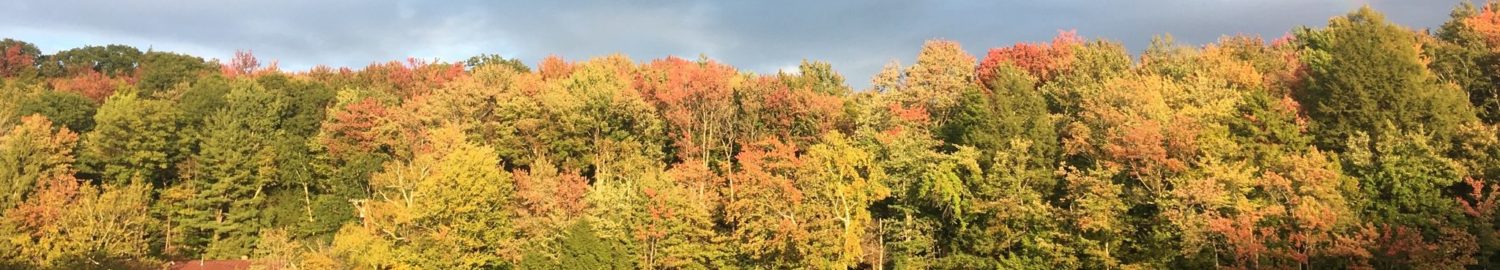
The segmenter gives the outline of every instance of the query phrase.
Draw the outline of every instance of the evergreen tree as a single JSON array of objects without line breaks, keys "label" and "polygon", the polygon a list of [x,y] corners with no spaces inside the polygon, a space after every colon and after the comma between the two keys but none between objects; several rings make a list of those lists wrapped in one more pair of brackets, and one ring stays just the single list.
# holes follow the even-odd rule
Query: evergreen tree
[{"label": "evergreen tree", "polygon": [[285,102],[280,96],[251,81],[238,81],[224,98],[229,106],[212,114],[206,121],[199,151],[193,160],[199,167],[197,176],[188,180],[196,193],[188,203],[196,215],[185,216],[181,223],[192,228],[197,236],[207,238],[188,242],[204,243],[203,258],[234,258],[249,254],[264,223],[262,217],[269,186],[276,185],[278,168],[275,144],[284,134],[278,128]]}]

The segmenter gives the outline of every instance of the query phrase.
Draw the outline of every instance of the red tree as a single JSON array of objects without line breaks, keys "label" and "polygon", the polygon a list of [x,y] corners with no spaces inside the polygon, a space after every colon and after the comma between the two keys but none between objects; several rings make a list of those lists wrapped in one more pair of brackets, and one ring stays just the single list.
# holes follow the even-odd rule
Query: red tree
[{"label": "red tree", "polygon": [[354,153],[362,153],[376,151],[381,147],[390,143],[380,133],[377,127],[387,120],[389,113],[384,105],[373,99],[365,99],[346,106],[339,110],[332,113],[330,121],[323,125],[325,135],[320,139],[330,155],[337,157]]},{"label": "red tree", "polygon": [[565,77],[572,73],[573,67],[572,65],[556,55],[549,55],[540,62],[538,69],[538,73],[545,79],[551,80]]},{"label": "red tree", "polygon": [[258,59],[253,55],[253,51],[245,50],[237,50],[229,63],[222,63],[220,69],[222,74],[227,77],[252,76],[277,70],[276,63],[273,62],[269,67],[262,68]]},{"label": "red tree", "polygon": [[1018,43],[1010,47],[991,49],[978,68],[977,77],[981,84],[997,76],[997,68],[1002,64],[1009,63],[1027,71],[1034,76],[1039,79],[1039,83],[1047,81],[1070,65],[1073,55],[1073,47],[1082,43],[1082,39],[1076,35],[1076,31],[1060,31],[1051,43]]},{"label": "red tree", "polygon": [[60,91],[77,93],[90,99],[96,102],[102,103],[108,97],[113,94],[116,89],[114,81],[105,74],[89,69],[82,69],[80,73],[72,77],[56,79],[52,81],[53,88]]},{"label": "red tree", "polygon": [[727,160],[729,155],[730,120],[734,112],[732,79],[738,74],[734,68],[713,62],[697,63],[674,57],[669,57],[647,64],[636,78],[636,85],[647,98],[654,103],[669,125],[669,132],[673,137],[678,157],[684,159],[697,158],[705,162],[713,160]]},{"label": "red tree", "polygon": [[34,56],[23,53],[21,45],[17,44],[0,48],[4,52],[0,54],[0,77],[11,77],[20,75],[23,70],[33,68],[35,63]]}]

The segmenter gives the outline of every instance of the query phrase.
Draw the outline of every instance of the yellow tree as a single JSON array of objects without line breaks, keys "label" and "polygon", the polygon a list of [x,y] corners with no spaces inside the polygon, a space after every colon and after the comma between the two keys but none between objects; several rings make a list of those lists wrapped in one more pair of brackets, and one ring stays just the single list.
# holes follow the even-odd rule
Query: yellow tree
[{"label": "yellow tree", "polygon": [[63,128],[54,132],[51,122],[39,116],[23,118],[23,123],[0,138],[0,152],[7,161],[4,166],[25,165],[5,171],[22,173],[5,180],[18,181],[30,180],[35,190],[14,190],[20,203],[1,209],[0,233],[5,239],[0,246],[0,263],[23,265],[27,268],[48,268],[71,269],[98,267],[113,268],[144,267],[153,261],[147,256],[149,242],[148,233],[153,221],[147,211],[149,200],[149,187],[143,184],[118,187],[113,186],[97,187],[74,178],[75,170],[71,167],[72,151],[77,135]]},{"label": "yellow tree", "polygon": [[44,179],[71,178],[74,172],[72,166],[74,159],[72,154],[78,135],[64,127],[54,132],[51,121],[39,115],[22,117],[22,124],[0,135],[0,182],[0,209],[12,208],[23,201]]},{"label": "yellow tree", "polygon": [[540,75],[517,70],[504,65],[486,65],[475,68],[470,76],[460,78],[434,90],[429,99],[431,107],[430,122],[450,121],[462,127],[471,139],[495,148],[502,158],[512,161],[512,165],[523,166],[545,154],[545,148],[536,147],[544,143],[533,135],[537,129],[546,126],[540,118],[541,106],[534,97],[542,83]]},{"label": "yellow tree", "polygon": [[974,86],[975,58],[964,51],[957,42],[945,40],[932,40],[925,43],[914,64],[906,72],[905,83],[898,94],[905,105],[926,108],[940,124],[950,108],[956,104],[964,89]]},{"label": "yellow tree", "polygon": [[509,174],[502,171],[500,162],[492,149],[467,141],[460,128],[448,125],[430,131],[411,159],[389,163],[383,171],[370,177],[370,186],[375,192],[360,208],[362,221],[359,228],[346,228],[335,242],[380,243],[386,246],[370,247],[368,251],[352,250],[359,264],[378,267],[462,269],[475,269],[505,265],[519,259],[513,244],[513,212],[510,208],[514,186]]},{"label": "yellow tree", "polygon": [[864,240],[874,224],[869,208],[873,203],[889,196],[891,191],[886,185],[886,174],[875,162],[873,155],[855,146],[846,136],[835,131],[823,136],[820,144],[809,147],[798,168],[796,186],[806,195],[806,206],[798,211],[803,229],[809,233],[812,241],[806,245],[812,255],[807,262],[816,267],[842,269],[856,267],[869,251],[864,250]]},{"label": "yellow tree", "polygon": [[633,85],[629,77],[635,70],[634,64],[623,56],[616,55],[595,59],[579,64],[565,77],[549,80],[536,97],[543,109],[541,118],[544,124],[537,131],[538,142],[546,145],[548,158],[557,162],[565,169],[592,171],[596,181],[622,181],[647,168],[636,166],[626,166],[629,160],[638,159],[656,160],[660,158],[663,126],[653,107]]}]

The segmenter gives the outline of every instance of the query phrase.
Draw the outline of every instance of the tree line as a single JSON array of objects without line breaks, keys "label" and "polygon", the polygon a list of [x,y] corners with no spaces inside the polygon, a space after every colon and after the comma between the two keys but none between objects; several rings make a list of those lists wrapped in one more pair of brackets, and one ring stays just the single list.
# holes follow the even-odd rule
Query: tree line
[{"label": "tree line", "polygon": [[355,69],[322,67],[286,73],[244,51],[225,61],[119,45],[89,46],[43,55],[35,45],[9,38],[0,43],[0,269],[158,269],[171,260],[246,259],[269,269],[1200,269],[1484,269],[1500,264],[1500,229],[1496,222],[1500,160],[1500,4],[1463,4],[1437,29],[1415,30],[1392,23],[1368,6],[1268,42],[1254,36],[1228,36],[1208,45],[1184,45],[1162,35],[1135,57],[1118,42],[1062,31],[1051,41],[992,48],[980,59],[949,40],[928,40],[910,66],[892,62],[873,77],[871,89],[854,89],[826,62],[804,61],[797,70],[759,75],[708,59],[664,58],[641,63],[619,54],[578,61],[547,57],[534,67],[497,55],[480,55],[461,62],[399,60]]}]

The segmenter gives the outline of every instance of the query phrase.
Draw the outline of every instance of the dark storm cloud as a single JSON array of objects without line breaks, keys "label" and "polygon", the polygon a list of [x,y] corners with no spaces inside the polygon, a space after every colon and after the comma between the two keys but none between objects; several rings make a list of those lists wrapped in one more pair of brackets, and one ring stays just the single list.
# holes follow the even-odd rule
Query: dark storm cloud
[{"label": "dark storm cloud", "polygon": [[1133,50],[1144,48],[1152,36],[1170,33],[1181,43],[1202,44],[1228,34],[1251,34],[1275,39],[1299,25],[1321,26],[1330,17],[1342,14],[1367,3],[1388,14],[1389,19],[1416,29],[1437,26],[1457,2],[1417,0],[1391,1],[1279,0],[996,1],[733,1],[709,2],[649,1],[543,1],[539,2],[350,0],[320,1],[141,1],[3,0],[4,16],[0,16],[0,36],[32,41],[48,52],[80,46],[119,43],[145,48],[184,52],[211,58],[227,58],[235,49],[251,49],[264,59],[280,59],[283,68],[302,69],[317,64],[358,67],[371,63],[413,57],[458,60],[480,53],[498,53],[533,63],[551,53],[575,60],[621,52],[641,61],[672,55],[694,58],[702,54],[754,72],[770,73],[808,59],[829,61],[845,74],[851,84],[862,88],[883,63],[895,59],[909,65],[924,40],[939,38],[958,41],[979,58],[987,48],[1050,39],[1060,29],[1076,29],[1081,35],[1122,41]]}]

